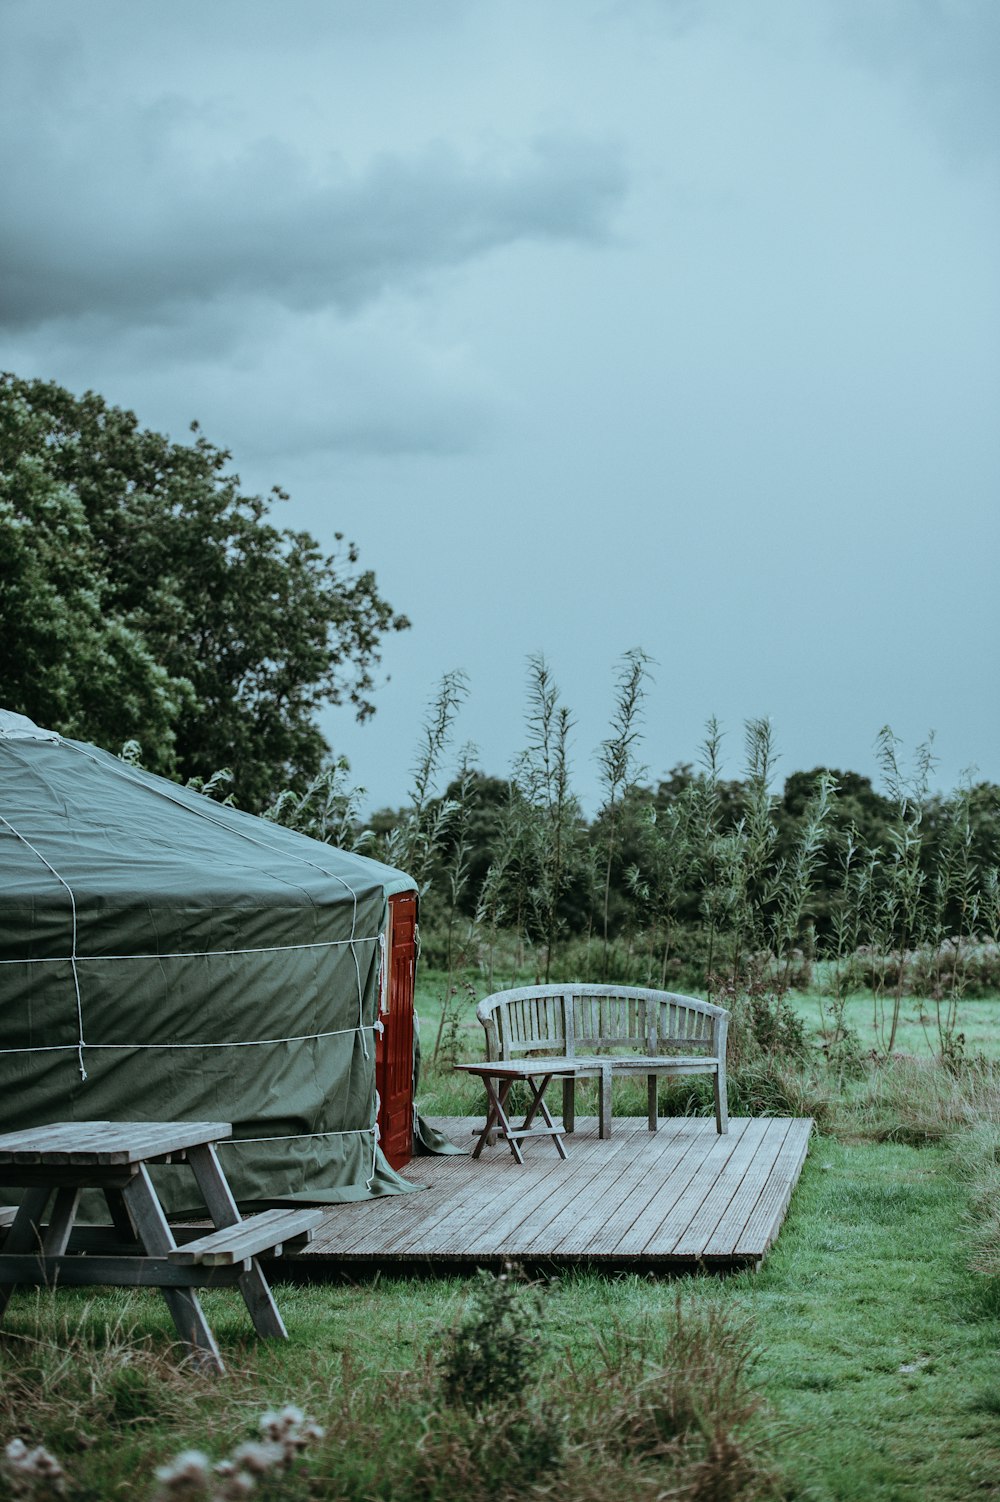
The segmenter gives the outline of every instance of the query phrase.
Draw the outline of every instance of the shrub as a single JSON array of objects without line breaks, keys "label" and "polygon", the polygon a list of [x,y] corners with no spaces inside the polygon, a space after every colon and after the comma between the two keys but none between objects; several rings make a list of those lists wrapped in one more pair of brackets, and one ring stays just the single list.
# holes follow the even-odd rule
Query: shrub
[{"label": "shrub", "polygon": [[680,1295],[660,1326],[650,1320],[638,1331],[617,1330],[610,1340],[599,1342],[599,1369],[584,1376],[585,1389],[595,1406],[593,1434],[600,1434],[610,1462],[636,1464],[640,1478],[654,1465],[660,1484],[656,1495],[721,1502],[777,1495],[777,1480],[768,1459],[768,1431],[763,1400],[752,1384],[752,1375],[757,1356],[749,1323],[714,1305],[702,1308],[684,1302]]},{"label": "shrub", "polygon": [[542,1342],[542,1314],[539,1290],[532,1285],[526,1285],[518,1269],[509,1263],[497,1277],[481,1271],[473,1288],[471,1309],[447,1337],[439,1361],[441,1389],[446,1401],[474,1411],[509,1398],[510,1394],[524,1391],[536,1367]]}]

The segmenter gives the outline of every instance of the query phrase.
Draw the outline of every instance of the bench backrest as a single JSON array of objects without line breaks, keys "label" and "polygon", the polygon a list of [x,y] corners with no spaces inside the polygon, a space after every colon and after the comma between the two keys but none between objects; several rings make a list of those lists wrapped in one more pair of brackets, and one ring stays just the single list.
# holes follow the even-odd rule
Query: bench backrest
[{"label": "bench backrest", "polygon": [[693,1052],[718,1053],[724,1046],[726,1010],[692,997],[643,988],[566,983],[558,985],[525,987],[497,993],[482,1000],[476,1013],[486,1032],[488,1059],[510,1059],[532,1054],[553,1054],[634,1053],[664,1055]]}]

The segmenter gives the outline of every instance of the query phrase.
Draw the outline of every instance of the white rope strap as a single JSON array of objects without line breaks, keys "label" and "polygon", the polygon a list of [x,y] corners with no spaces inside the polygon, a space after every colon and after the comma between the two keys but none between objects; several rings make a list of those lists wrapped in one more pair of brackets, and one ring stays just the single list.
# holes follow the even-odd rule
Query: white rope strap
[{"label": "white rope strap", "polygon": [[70,899],[72,923],[72,944],[69,958],[72,968],[76,1005],[78,1033],[76,1048],[81,1081],[86,1081],[88,1077],[83,1060],[84,1043],[81,994],[77,969],[77,914],[75,897],[70,886],[46,858],[37,850],[35,846],[4,817],[0,814],[0,822],[34,854],[64,888]]},{"label": "white rope strap", "polygon": [[[379,1021],[363,1029],[356,1027],[285,1037],[247,1040],[177,1043],[103,1043],[83,1042],[82,1047],[87,1050],[122,1051],[134,1051],[237,1048],[268,1046],[324,1040],[331,1037],[352,1035],[366,1031],[380,1031],[383,1027]],[[63,1044],[0,1049],[0,1055],[34,1053],[72,1050],[76,1052],[81,1045],[73,1044]]]},{"label": "white rope strap", "polygon": [[145,960],[156,960],[224,957],[318,950],[345,947],[353,947],[358,944],[379,944],[384,935],[376,935],[332,941],[314,941],[306,943],[197,951],[151,952],[140,952],[129,954],[55,956],[34,958],[12,958],[0,959],[0,965],[64,964],[72,960],[77,964]]},{"label": "white rope strap", "polygon": [[238,1144],[256,1144],[270,1142],[306,1141],[321,1138],[353,1136],[362,1137],[374,1134],[377,1142],[378,1130],[377,1126],[363,1129],[348,1129],[306,1133],[249,1138],[245,1137],[224,1139],[217,1144],[218,1148],[223,1149]]}]

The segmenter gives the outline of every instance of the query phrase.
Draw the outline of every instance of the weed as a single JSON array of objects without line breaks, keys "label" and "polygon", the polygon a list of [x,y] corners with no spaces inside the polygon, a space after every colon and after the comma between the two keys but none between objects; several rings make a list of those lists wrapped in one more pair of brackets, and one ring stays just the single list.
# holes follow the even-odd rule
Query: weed
[{"label": "weed", "polygon": [[524,1391],[536,1368],[542,1345],[542,1315],[540,1290],[526,1283],[517,1267],[509,1263],[497,1277],[482,1271],[473,1286],[470,1309],[447,1337],[439,1362],[441,1389],[446,1401],[473,1410],[510,1399],[510,1395]]}]

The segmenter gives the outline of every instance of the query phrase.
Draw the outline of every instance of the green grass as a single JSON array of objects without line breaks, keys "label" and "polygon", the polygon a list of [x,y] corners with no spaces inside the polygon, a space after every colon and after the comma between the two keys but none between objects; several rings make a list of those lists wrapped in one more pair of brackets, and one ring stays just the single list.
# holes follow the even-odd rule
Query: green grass
[{"label": "green grass", "polygon": [[[991,1059],[1000,1058],[1000,998],[960,1000],[957,1011],[956,1030],[964,1034],[966,1056],[982,1055]],[[894,1051],[920,1058],[934,1057],[940,1052],[934,1001],[903,997]],[[845,1021],[856,1032],[863,1051],[881,1052],[891,1016],[892,1001],[889,997],[882,1003],[885,1021],[880,1020],[878,1004],[870,993],[849,997],[845,1009]],[[824,1028],[830,1026],[830,997],[818,992],[792,993],[788,999],[806,1024],[812,1037],[818,1041]]]},{"label": "green grass", "polygon": [[[375,1279],[355,1285],[280,1287],[278,1298],[292,1337],[287,1344],[258,1343],[237,1295],[208,1292],[203,1299],[230,1370],[220,1381],[182,1364],[166,1309],[156,1293],[64,1291],[14,1294],[0,1344],[0,1445],[17,1435],[50,1448],[66,1470],[70,1502],[154,1497],[154,1468],[192,1445],[219,1459],[252,1435],[260,1412],[293,1401],[328,1430],[290,1473],[257,1488],[259,1502],[309,1498],[396,1502],[506,1502],[516,1496],[555,1495],[583,1502],[651,1502],[661,1494],[718,1502],[773,1497],[810,1502],[940,1502],[1000,1494],[1000,1225],[996,1212],[998,1084],[989,1066],[946,1071],[914,1046],[923,1033],[915,1003],[906,1003],[898,1059],[837,1080],[815,1050],[796,1078],[826,1110],[778,1241],[759,1273],[675,1279],[572,1273],[547,1286],[542,1301],[542,1347],[527,1366],[522,1405],[472,1416],[446,1401],[437,1363],[476,1289],[471,1278]],[[419,1105],[427,1115],[481,1111],[477,1082],[425,1065]],[[959,1023],[990,1059],[1000,1054],[1000,1002],[969,1002]],[[483,1043],[472,1005],[464,1001],[458,1047],[478,1057]],[[420,987],[426,1059],[433,1045],[435,976]],[[818,999],[794,1000],[811,1033],[821,1024]],[[870,1001],[851,1003],[858,1031]],[[553,1445],[560,1450],[559,1474],[548,1469]],[[615,1111],[631,1108],[623,1091]],[[738,1415],[727,1428],[719,1411]]]},{"label": "green grass", "polygon": [[[678,1280],[573,1274],[550,1286],[543,1301],[548,1372],[586,1371],[603,1344],[617,1339],[625,1347],[670,1325],[679,1287],[686,1307],[749,1319],[758,1358],[752,1380],[771,1410],[763,1425],[787,1495],[822,1502],[905,1502],[987,1495],[1000,1483],[1000,1375],[997,1357],[997,1283],[970,1278],[962,1222],[968,1195],[949,1148],[816,1142],[779,1240],[760,1273]],[[154,1294],[20,1293],[12,1301],[0,1354],[5,1432],[49,1445],[73,1479],[70,1497],[146,1495],[136,1481],[183,1447],[203,1447],[218,1457],[247,1437],[260,1410],[293,1400],[326,1425],[329,1437],[288,1496],[335,1496],[337,1491],[307,1490],[309,1474],[336,1466],[343,1482],[343,1460],[331,1448],[333,1434],[366,1444],[377,1430],[404,1472],[403,1451],[416,1445],[432,1410],[430,1362],[470,1296],[469,1279],[380,1280],[358,1286],[282,1287],[278,1297],[292,1337],[287,1345],[262,1346],[247,1336],[245,1312],[235,1296],[209,1292],[203,1297],[231,1371],[222,1381],[174,1371],[167,1311]],[[410,1495],[378,1491],[379,1466],[361,1453],[354,1457],[350,1496]],[[69,1354],[65,1370],[52,1376],[53,1351],[60,1343]],[[138,1347],[124,1335],[133,1323],[145,1340]]]}]

